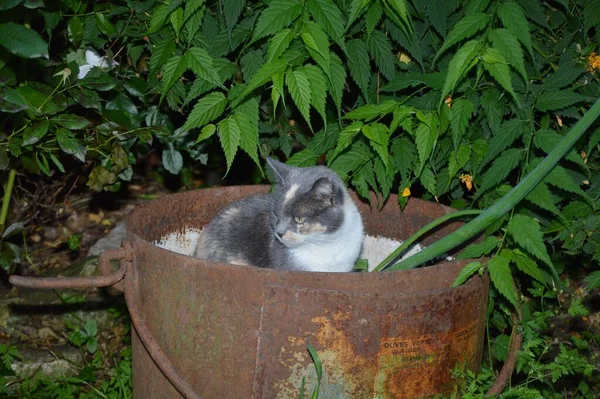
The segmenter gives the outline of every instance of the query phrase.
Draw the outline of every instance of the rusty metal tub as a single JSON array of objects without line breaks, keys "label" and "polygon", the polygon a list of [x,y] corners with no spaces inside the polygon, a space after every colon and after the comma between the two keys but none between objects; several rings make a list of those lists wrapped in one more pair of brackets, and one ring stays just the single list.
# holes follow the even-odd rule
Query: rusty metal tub
[{"label": "rusty metal tub", "polygon": [[[152,245],[166,234],[204,226],[225,204],[243,197],[268,190],[268,186],[238,186],[185,192],[156,200],[135,210],[129,219],[123,248],[100,255],[101,270],[108,276],[76,279],[59,279],[63,287],[112,285],[124,290],[133,322],[133,373],[135,398],[176,398],[180,397],[225,398],[298,398],[303,377],[309,393],[316,384],[316,372],[306,348],[308,341],[316,348],[323,363],[324,374],[321,383],[321,398],[420,398],[453,391],[454,387],[450,371],[456,364],[463,363],[475,371],[480,366],[489,282],[486,276],[476,276],[458,288],[449,287],[467,261],[443,262],[434,266],[398,272],[362,273],[317,273],[271,270],[215,263],[181,255]],[[401,213],[393,196],[382,210],[373,210],[363,204],[359,205],[368,234],[404,239],[432,220],[453,210],[414,198]],[[424,244],[440,238],[459,226],[455,223],[448,225],[425,240]],[[121,269],[111,270],[110,259],[121,259]],[[27,285],[27,280],[13,275],[14,285]],[[55,287],[58,279],[49,279],[46,285]],[[37,286],[43,286],[45,281],[38,279]]]}]

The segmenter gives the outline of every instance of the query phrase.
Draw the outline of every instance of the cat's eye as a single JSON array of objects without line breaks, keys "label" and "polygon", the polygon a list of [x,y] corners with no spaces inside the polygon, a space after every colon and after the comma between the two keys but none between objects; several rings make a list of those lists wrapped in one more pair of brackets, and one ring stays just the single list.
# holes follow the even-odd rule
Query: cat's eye
[{"label": "cat's eye", "polygon": [[294,219],[296,223],[301,224],[303,224],[304,223],[306,218],[304,217],[295,217]]}]

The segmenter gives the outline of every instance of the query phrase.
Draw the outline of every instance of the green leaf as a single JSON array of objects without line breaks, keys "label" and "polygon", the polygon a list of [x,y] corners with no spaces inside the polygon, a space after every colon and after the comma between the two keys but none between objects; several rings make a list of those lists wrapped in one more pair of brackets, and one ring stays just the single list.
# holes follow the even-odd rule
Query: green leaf
[{"label": "green leaf", "polygon": [[507,177],[510,172],[517,166],[521,159],[523,154],[522,149],[512,148],[507,150],[493,162],[492,166],[482,175],[480,180],[482,181],[478,189],[477,194],[479,196],[492,187],[498,184]]},{"label": "green leaf", "polygon": [[149,61],[149,72],[151,76],[157,71],[159,67],[165,64],[173,55],[175,51],[176,46],[174,41],[170,40],[166,40],[155,45]]},{"label": "green leaf", "polygon": [[472,244],[465,248],[457,257],[458,260],[467,259],[473,259],[481,257],[487,255],[493,251],[497,249],[500,242],[497,237],[491,236],[479,243]]},{"label": "green leaf", "polygon": [[380,2],[375,2],[370,5],[367,11],[365,18],[367,36],[370,36],[377,26],[380,21],[383,14],[383,9]]},{"label": "green leaf", "polygon": [[522,136],[524,132],[524,126],[523,121],[516,119],[511,119],[502,124],[500,128],[488,142],[488,151],[483,162],[482,162],[481,166],[485,165],[489,162],[494,159],[502,152],[514,143],[516,139]]},{"label": "green leaf", "polygon": [[200,135],[198,137],[195,142],[196,143],[203,141],[213,136],[216,131],[216,126],[213,124],[208,124],[202,128]]},{"label": "green leaf", "polygon": [[344,115],[344,119],[363,120],[367,121],[378,118],[393,112],[398,106],[398,103],[394,100],[387,100],[380,104],[368,104],[353,110]]},{"label": "green leaf", "polygon": [[98,12],[94,13],[96,21],[96,24],[99,30],[103,33],[108,36],[115,35],[118,33],[115,27],[114,26],[102,13]]},{"label": "green leaf", "polygon": [[274,35],[269,42],[266,61],[268,62],[278,58],[287,50],[292,40],[296,37],[296,33],[290,29],[286,28],[279,32]]},{"label": "green leaf", "polygon": [[188,49],[185,55],[185,67],[189,67],[197,76],[217,86],[221,86],[221,80],[213,64],[213,60],[206,50],[198,47],[194,47],[189,49]]},{"label": "green leaf", "polygon": [[22,146],[26,146],[35,144],[43,138],[46,134],[51,123],[47,120],[43,121],[38,123],[32,127],[25,130],[23,140]]},{"label": "green leaf", "polygon": [[510,65],[514,67],[520,74],[525,82],[528,84],[528,77],[525,68],[523,52],[516,37],[507,29],[495,29],[490,32],[489,37],[494,48],[498,50],[504,57]]},{"label": "green leaf", "polygon": [[508,260],[500,256],[494,256],[488,263],[487,265],[491,280],[495,288],[512,304],[516,307],[517,306],[517,297],[513,278],[510,269]]},{"label": "green leaf", "polygon": [[[479,12],[474,14],[463,17],[459,22],[455,23],[452,29],[449,33],[441,48],[437,53],[432,62],[434,65],[440,55],[453,46],[463,40],[469,38],[479,31],[485,28],[490,22],[490,16]],[[478,40],[475,40],[470,42],[478,42]],[[467,43],[462,47],[464,48],[468,43]]]},{"label": "green leaf", "polygon": [[569,173],[566,169],[559,165],[556,165],[548,175],[544,181],[552,185],[565,191],[575,193],[589,200],[588,196],[586,194],[580,187],[581,182],[577,183],[573,177]]},{"label": "green leaf", "polygon": [[499,128],[502,121],[504,109],[504,102],[502,98],[503,94],[497,88],[490,88],[486,90],[481,98],[481,107],[485,116],[489,128],[494,132]]},{"label": "green leaf", "polygon": [[496,48],[489,47],[484,52],[482,56],[483,64],[484,67],[497,82],[512,95],[516,102],[519,103],[518,99],[513,89],[511,80],[509,67],[503,55]]},{"label": "green leaf", "polygon": [[345,31],[345,23],[343,15],[335,3],[331,0],[308,0],[307,7],[314,19],[327,33],[335,41],[341,40]]},{"label": "green leaf", "polygon": [[252,77],[260,68],[266,62],[262,56],[262,51],[258,50],[248,50],[240,60],[242,72],[245,81],[250,81]]},{"label": "green leaf", "polygon": [[243,10],[246,5],[246,0],[223,0],[223,11],[225,18],[228,32],[231,32],[236,24]]},{"label": "green leaf", "polygon": [[516,265],[518,269],[539,281],[539,282],[543,283],[545,282],[541,271],[537,265],[535,261],[530,258],[525,254],[518,249],[513,250],[513,256],[512,260]]},{"label": "green leaf", "polygon": [[0,45],[6,48],[11,53],[23,58],[49,58],[48,48],[48,44],[41,38],[37,32],[22,25],[10,22],[8,23],[0,24]]},{"label": "green leaf", "polygon": [[76,115],[70,114],[62,114],[57,116],[53,117],[51,121],[71,130],[77,130],[84,129],[92,124],[90,121],[82,117]]},{"label": "green leaf", "polygon": [[181,77],[187,68],[188,67],[187,63],[186,58],[179,56],[174,56],[168,61],[164,65],[162,69],[162,77],[161,100],[166,95],[169,90]]},{"label": "green leaf", "polygon": [[168,149],[163,150],[162,155],[162,163],[166,170],[173,174],[177,175],[180,171],[183,165],[183,158],[180,152],[175,149],[170,142]]},{"label": "green leaf", "polygon": [[344,67],[339,57],[335,54],[331,52],[331,67],[330,72],[328,75],[328,87],[330,94],[333,99],[335,104],[338,111],[338,115],[339,115],[341,119],[341,111],[343,91],[346,83],[346,72]]},{"label": "green leaf", "polygon": [[476,40],[472,40],[464,44],[456,53],[450,62],[449,65],[440,101],[444,100],[447,94],[451,93],[460,79],[474,66],[477,61],[476,58],[480,50],[480,41]]},{"label": "green leaf", "polygon": [[347,177],[349,173],[354,171],[368,162],[371,158],[372,152],[366,144],[360,141],[355,141],[349,148],[337,157],[328,166],[343,177]]},{"label": "green leaf", "polygon": [[232,116],[222,120],[218,125],[218,133],[223,150],[225,154],[227,165],[227,172],[229,171],[241,140],[241,130],[235,118]]},{"label": "green leaf", "polygon": [[348,22],[346,29],[348,29],[364,12],[372,1],[373,0],[351,0]]},{"label": "green leaf", "polygon": [[82,162],[85,162],[85,157],[88,150],[75,138],[71,132],[63,128],[58,128],[56,131],[56,137],[60,148],[66,153],[74,156]]},{"label": "green leaf", "polygon": [[[401,21],[405,24],[409,32],[411,27],[410,25],[410,21],[406,4],[406,0],[385,0],[385,3],[390,6],[391,9],[400,17]],[[395,22],[400,23],[397,18],[393,18],[394,14],[388,11],[387,16],[395,20]]]},{"label": "green leaf", "polygon": [[372,148],[376,151],[383,163],[385,167],[389,169],[389,152],[388,148],[389,144],[389,132],[387,126],[379,123],[374,123],[374,124],[362,126],[362,130],[363,134],[370,140],[370,144]]},{"label": "green leaf", "polygon": [[384,33],[378,30],[373,32],[368,41],[370,54],[382,74],[390,81],[394,79],[396,71],[395,68],[396,60],[392,51],[392,47],[390,41]]},{"label": "green leaf", "polygon": [[278,102],[280,98],[282,98],[285,106],[284,89],[284,73],[277,73],[272,76],[273,85],[271,93],[271,98],[273,105],[273,111],[276,112]]},{"label": "green leaf", "polygon": [[181,7],[177,7],[170,15],[170,21],[172,26],[175,33],[176,38],[179,38],[179,34],[183,26],[184,18],[183,14],[183,10]]},{"label": "green leaf", "polygon": [[85,108],[90,109],[95,109],[99,111],[102,109],[101,102],[102,100],[96,91],[84,89],[85,88],[73,88],[67,92],[72,96],[73,100]]},{"label": "green leaf", "polygon": [[309,54],[326,73],[330,73],[331,63],[331,55],[329,49],[330,44],[327,36],[320,26],[314,23],[309,21],[303,25],[303,30],[301,37]]},{"label": "green leaf", "polygon": [[423,169],[419,178],[420,181],[423,186],[430,194],[435,195],[437,183],[436,182],[436,178],[433,172],[429,166],[423,167]]},{"label": "green leaf", "polygon": [[600,287],[600,270],[598,271],[594,271],[587,275],[584,280],[587,285],[585,289],[589,292],[596,289],[596,288]]},{"label": "green leaf", "polygon": [[425,165],[425,164],[431,155],[434,146],[438,138],[438,134],[437,130],[433,129],[425,123],[420,123],[417,128],[415,134],[415,140],[419,157],[420,165]]},{"label": "green leaf", "polygon": [[[560,142],[564,137],[553,130],[547,129],[542,129],[535,132],[533,140],[534,145],[538,148],[542,149],[545,153],[549,154]],[[565,157],[565,159],[585,167],[585,163],[581,156],[572,149],[568,153]]]},{"label": "green leaf", "polygon": [[431,24],[438,32],[443,37],[445,37],[447,32],[447,20],[449,11],[448,6],[444,1],[431,1],[426,4],[425,14],[429,20]]},{"label": "green leaf", "polygon": [[467,99],[459,99],[452,102],[451,115],[451,129],[454,148],[458,148],[464,135],[465,135],[468,126],[475,109],[473,102]]},{"label": "green leaf", "polygon": [[495,358],[503,362],[505,361],[509,351],[510,341],[511,337],[507,335],[501,334],[495,338],[492,351]]},{"label": "green leaf", "polygon": [[253,41],[255,41],[263,37],[271,35],[290,25],[294,20],[300,16],[303,7],[301,3],[296,0],[273,0],[265,10],[263,10],[259,17],[254,30]]},{"label": "green leaf", "polygon": [[453,178],[457,172],[465,166],[469,160],[471,155],[471,150],[470,146],[465,144],[461,144],[457,150],[451,152],[449,159],[449,165],[448,174],[449,178]]},{"label": "green leaf", "polygon": [[585,72],[585,69],[577,65],[577,62],[566,53],[562,56],[557,70],[552,74],[546,77],[543,81],[543,88],[547,90],[557,90],[572,84],[579,76]]},{"label": "green leaf", "polygon": [[159,4],[153,9],[150,22],[150,26],[147,34],[151,34],[156,32],[161,29],[164,24],[166,20],[169,16],[173,9],[166,4]]},{"label": "green leaf", "polygon": [[347,42],[347,56],[350,73],[353,79],[361,90],[365,99],[368,99],[368,91],[371,72],[370,61],[366,44],[362,39],[353,39]]},{"label": "green leaf", "polygon": [[317,111],[322,118],[325,126],[327,125],[326,114],[327,79],[322,70],[316,65],[306,64],[303,69],[308,77],[311,89],[311,98],[310,103]]},{"label": "green leaf", "polygon": [[559,90],[555,91],[543,91],[538,97],[535,106],[537,109],[543,112],[554,110],[559,110],[587,99],[586,97],[574,92],[570,90]]},{"label": "green leaf", "polygon": [[379,157],[374,162],[374,170],[377,181],[381,190],[381,194],[384,201],[388,198],[394,183],[395,174],[395,170],[386,167]]},{"label": "green leaf", "polygon": [[522,247],[528,252],[537,258],[549,265],[551,265],[551,261],[546,249],[543,239],[543,236],[538,221],[528,216],[516,213],[508,223],[508,229],[515,242]]},{"label": "green leaf", "polygon": [[315,165],[318,158],[318,155],[313,152],[310,148],[306,148],[294,154],[293,156],[289,158],[286,164],[295,166],[304,167],[311,166]]},{"label": "green leaf", "polygon": [[333,160],[343,151],[350,146],[356,136],[361,130],[363,126],[363,123],[359,121],[356,121],[345,127],[340,133],[335,150],[330,157],[331,160]]},{"label": "green leaf", "polygon": [[296,105],[303,116],[307,123],[311,126],[310,117],[310,104],[312,93],[311,87],[308,76],[304,70],[300,68],[288,71],[285,77],[285,81],[289,91]]},{"label": "green leaf", "polygon": [[227,104],[227,99],[221,92],[212,92],[198,101],[191,112],[182,128],[183,131],[185,131],[203,126],[219,117],[224,111]]},{"label": "green leaf", "polygon": [[116,174],[111,172],[102,166],[96,166],[92,171],[89,176],[86,185],[93,190],[97,191],[101,191],[105,186],[114,184],[117,179]]},{"label": "green leaf", "polygon": [[21,233],[24,229],[24,224],[21,222],[17,222],[9,225],[0,236],[0,238],[4,239]]},{"label": "green leaf", "polygon": [[500,4],[497,10],[498,15],[503,24],[525,47],[533,60],[532,42],[529,30],[529,25],[527,21],[523,10],[520,5],[512,1],[508,1]]},{"label": "green leaf", "polygon": [[258,126],[259,122],[259,103],[257,98],[251,98],[243,104],[238,107],[233,117],[239,126],[241,134],[240,141],[240,146],[251,158],[260,169],[261,167],[258,156],[259,136],[259,130]]},{"label": "green leaf", "polygon": [[80,18],[76,16],[69,19],[67,30],[67,37],[73,44],[78,45],[83,38],[84,34],[84,28]]},{"label": "green leaf", "polygon": [[524,198],[531,203],[551,212],[558,216],[562,216],[558,208],[555,203],[557,201],[553,197],[547,185],[543,182],[541,182]]},{"label": "green leaf", "polygon": [[117,84],[116,80],[100,68],[95,67],[91,69],[89,73],[84,78],[79,81],[82,86],[97,91],[108,91],[113,89]]},{"label": "green leaf", "polygon": [[593,27],[597,29],[600,24],[600,0],[590,0],[584,2],[585,6],[583,10],[582,14],[584,18],[584,26],[586,31]]},{"label": "green leaf", "polygon": [[452,287],[456,287],[461,285],[481,269],[482,265],[479,261],[469,263],[463,267],[452,284]]}]

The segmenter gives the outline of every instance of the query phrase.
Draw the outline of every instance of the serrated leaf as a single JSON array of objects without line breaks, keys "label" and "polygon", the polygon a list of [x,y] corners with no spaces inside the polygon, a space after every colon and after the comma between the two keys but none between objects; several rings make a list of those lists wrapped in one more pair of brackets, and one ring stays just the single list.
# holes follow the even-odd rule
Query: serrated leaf
[{"label": "serrated leaf", "polygon": [[351,0],[350,7],[348,22],[346,29],[348,29],[364,12],[372,1],[373,0]]},{"label": "serrated leaf", "polygon": [[227,104],[227,99],[221,92],[212,92],[198,101],[191,112],[182,128],[183,132],[195,128],[201,127],[219,117],[224,111]]},{"label": "serrated leaf", "polygon": [[[547,155],[562,141],[563,137],[559,134],[553,130],[547,129],[541,129],[536,132],[533,138],[533,142],[536,147],[542,149]],[[585,163],[581,156],[572,149],[567,154],[564,158],[570,161],[578,164],[584,167]]]},{"label": "serrated leaf", "polygon": [[444,1],[431,1],[426,4],[425,14],[429,20],[431,24],[438,32],[442,37],[446,37],[447,29],[448,7]]},{"label": "serrated leaf", "polygon": [[188,49],[185,55],[185,66],[191,69],[195,75],[217,86],[222,86],[221,81],[216,69],[213,64],[213,60],[206,50],[198,47],[195,47]]},{"label": "serrated leaf", "polygon": [[386,78],[389,81],[393,80],[395,76],[396,70],[395,68],[396,62],[392,49],[391,43],[384,33],[376,29],[370,36],[368,41],[370,54],[380,71]]},{"label": "serrated leaf", "polygon": [[544,283],[544,279],[540,269],[537,265],[535,261],[530,258],[518,249],[513,251],[513,256],[512,260],[516,265],[518,269],[542,283]]},{"label": "serrated leaf", "polygon": [[423,167],[423,169],[419,178],[420,181],[423,186],[430,194],[435,195],[436,191],[436,178],[433,172],[429,166]]},{"label": "serrated leaf", "polygon": [[221,145],[225,154],[227,166],[227,174],[230,169],[240,143],[242,133],[239,125],[234,117],[230,117],[222,120],[218,125],[218,135],[220,139]]},{"label": "serrated leaf", "polygon": [[513,144],[515,140],[522,136],[524,132],[524,125],[522,121],[518,119],[511,119],[502,124],[500,128],[488,142],[488,150],[484,160],[481,165],[483,166],[493,159],[499,154]]},{"label": "serrated leaf", "polygon": [[363,120],[367,121],[378,118],[393,112],[398,106],[398,102],[394,100],[387,100],[380,104],[368,104],[353,110],[344,115],[344,119]]},{"label": "serrated leaf", "polygon": [[508,1],[500,4],[497,10],[498,15],[503,24],[525,47],[533,60],[532,42],[529,30],[529,25],[527,21],[523,10],[520,5],[512,1]]},{"label": "serrated leaf", "polygon": [[101,99],[97,92],[95,91],[82,88],[74,88],[68,91],[68,92],[76,102],[85,108],[90,109],[95,109],[101,111],[102,108],[101,103]]},{"label": "serrated leaf", "polygon": [[346,72],[344,67],[339,57],[335,54],[331,52],[331,67],[330,71],[328,75],[329,90],[330,94],[333,99],[338,111],[338,115],[341,116],[341,111],[343,91],[345,86],[346,80]]},{"label": "serrated leaf", "polygon": [[323,119],[324,126],[327,126],[326,113],[327,80],[322,70],[318,66],[307,64],[303,68],[309,80],[311,89],[311,98],[310,102],[311,104]]},{"label": "serrated leaf", "polygon": [[[470,120],[475,109],[473,102],[467,99],[459,99],[452,102],[451,127],[454,148],[458,148],[464,135],[465,134]],[[453,176],[452,172],[450,176]]]},{"label": "serrated leaf", "polygon": [[111,172],[102,166],[96,166],[90,173],[86,185],[93,190],[97,191],[101,191],[104,186],[110,185],[115,183],[117,178],[115,173]]},{"label": "serrated leaf", "polygon": [[307,145],[307,148],[310,148],[315,154],[320,155],[324,154],[330,150],[334,147],[336,143],[341,129],[338,123],[334,123],[326,126],[315,134],[310,140]]},{"label": "serrated leaf", "polygon": [[330,73],[331,63],[331,55],[329,49],[330,44],[327,36],[320,26],[313,22],[309,21],[303,25],[303,30],[301,37],[309,54],[326,73]]},{"label": "serrated leaf", "polygon": [[279,32],[274,35],[269,42],[267,53],[266,62],[271,61],[280,57],[288,48],[290,44],[295,37],[296,33],[290,29],[286,28]]},{"label": "serrated leaf", "polygon": [[241,59],[241,67],[243,76],[245,81],[250,81],[252,77],[260,68],[265,62],[262,56],[262,51],[258,50],[248,50]]},{"label": "serrated leaf", "polygon": [[492,165],[481,177],[481,183],[476,194],[479,196],[492,187],[498,184],[507,177],[510,172],[517,166],[521,159],[523,154],[522,150],[516,148],[512,148],[507,150],[494,161]]},{"label": "serrated leaf", "polygon": [[83,129],[91,125],[90,121],[82,117],[72,114],[61,114],[52,118],[52,122],[60,125],[68,129],[73,130],[78,130]]},{"label": "serrated leaf", "polygon": [[[272,76],[273,85],[271,93],[271,98],[273,105],[273,111],[276,112],[277,105],[280,98],[285,100],[284,95],[284,73],[277,73]],[[284,104],[285,107],[285,101]]]},{"label": "serrated leaf", "polygon": [[164,98],[169,90],[181,77],[187,68],[188,66],[185,58],[180,56],[174,56],[168,61],[163,65],[162,71],[162,78],[161,99]]},{"label": "serrated leaf", "polygon": [[387,126],[379,123],[374,123],[374,124],[362,126],[362,130],[363,134],[369,139],[371,147],[376,151],[386,168],[389,168],[389,152],[388,148],[389,144],[389,132]]},{"label": "serrated leaf", "polygon": [[452,92],[458,82],[469,69],[474,66],[474,63],[479,52],[479,46],[480,42],[477,40],[473,40],[464,44],[456,53],[450,62],[446,76],[444,87],[442,91],[441,100],[445,99],[446,95]]},{"label": "serrated leaf", "polygon": [[203,141],[213,136],[216,131],[216,126],[213,124],[208,124],[202,128],[200,135],[198,137],[195,142],[196,143]]},{"label": "serrated leaf", "polygon": [[106,18],[104,14],[97,12],[95,13],[94,13],[96,21],[97,26],[100,31],[108,36],[115,35],[118,33],[116,29],[112,23]]},{"label": "serrated leaf", "polygon": [[56,131],[56,137],[60,148],[66,153],[74,156],[82,162],[85,162],[85,157],[88,150],[75,138],[71,132],[63,128],[58,128]]},{"label": "serrated leaf", "polygon": [[246,4],[246,0],[223,0],[223,11],[225,18],[226,23],[228,32],[231,32],[236,24]]},{"label": "serrated leaf", "polygon": [[318,155],[313,152],[310,148],[306,148],[296,153],[290,157],[286,163],[287,165],[291,165],[301,167],[306,167],[315,165],[318,158]]},{"label": "serrated leaf", "polygon": [[471,155],[471,150],[470,146],[465,144],[461,144],[457,150],[451,152],[449,159],[449,165],[448,174],[449,178],[453,178],[457,172],[465,166],[469,160]]},{"label": "serrated leaf", "polygon": [[386,168],[380,158],[376,158],[374,162],[374,170],[376,178],[380,188],[383,201],[384,201],[388,198],[394,183],[395,171],[390,168]]},{"label": "serrated leaf", "polygon": [[566,169],[559,165],[556,165],[544,180],[546,182],[552,185],[565,191],[575,193],[584,197],[584,198],[588,198],[586,194],[580,187],[581,182],[578,184],[569,173]]},{"label": "serrated leaf", "polygon": [[255,41],[263,37],[271,35],[290,25],[302,12],[302,4],[296,0],[273,0],[265,10],[263,10],[259,17],[254,30],[253,41]]},{"label": "serrated leaf", "polygon": [[308,76],[304,70],[300,68],[295,70],[291,70],[286,73],[285,80],[287,86],[293,100],[310,127],[310,104],[312,93],[311,87]]},{"label": "serrated leaf", "polygon": [[46,134],[51,123],[47,120],[43,121],[38,123],[32,127],[25,130],[23,140],[22,146],[26,146],[35,144],[43,138]]},{"label": "serrated leaf", "polygon": [[490,129],[494,132],[499,128],[502,121],[504,109],[504,103],[501,98],[502,94],[498,89],[494,88],[490,88],[486,90],[481,98],[481,107],[485,116],[488,125]]},{"label": "serrated leaf", "polygon": [[487,265],[491,280],[495,288],[512,304],[516,307],[517,306],[517,297],[513,278],[510,269],[508,260],[500,256],[494,256],[488,263]]},{"label": "serrated leaf", "polygon": [[377,26],[380,21],[383,14],[383,9],[380,2],[374,2],[369,7],[365,16],[365,21],[367,36],[370,36]]},{"label": "serrated leaf", "polygon": [[419,156],[420,165],[425,165],[431,154],[438,137],[438,132],[426,124],[424,123],[420,123],[417,128],[415,134],[415,140],[417,149]]},{"label": "serrated leaf", "polygon": [[452,287],[456,287],[461,285],[481,269],[482,265],[479,261],[469,263],[463,267],[452,284]]},{"label": "serrated leaf", "polygon": [[[406,0],[384,0],[385,4],[389,6],[387,14],[386,15],[403,28],[408,34],[411,30],[411,22],[408,13],[406,2]],[[395,14],[389,10],[389,8],[395,12],[401,19],[396,18]],[[403,26],[406,25],[406,27]]]},{"label": "serrated leaf", "polygon": [[535,106],[538,110],[545,112],[551,110],[559,110],[587,99],[586,97],[574,92],[570,90],[560,90],[556,91],[543,91],[538,97]]},{"label": "serrated leaf", "polygon": [[492,351],[494,357],[502,362],[505,361],[508,354],[510,343],[511,337],[507,335],[501,334],[495,338]]},{"label": "serrated leaf", "polygon": [[481,257],[487,255],[493,251],[498,248],[499,242],[498,237],[491,236],[486,238],[483,242],[472,244],[465,248],[457,257],[458,260],[465,259],[472,259]]},{"label": "serrated leaf", "polygon": [[335,3],[331,0],[308,0],[307,7],[314,19],[327,33],[335,41],[341,40],[345,31],[345,23],[343,15]]},{"label": "serrated leaf", "polygon": [[344,178],[349,174],[368,162],[373,154],[369,147],[364,143],[360,141],[355,141],[349,148],[333,160],[328,166]]},{"label": "serrated leaf", "polygon": [[362,39],[354,39],[347,42],[346,47],[347,45],[348,66],[353,79],[361,90],[365,99],[368,99],[368,92],[370,77],[371,75],[370,60],[368,53],[367,46]]},{"label": "serrated leaf", "polygon": [[[406,72],[408,73],[396,74],[395,79],[383,86],[379,89],[383,92],[393,92],[400,91],[406,88],[411,87],[416,87],[425,84],[422,74],[417,72]],[[442,85],[443,87],[443,80]]]},{"label": "serrated leaf", "polygon": [[394,158],[393,159],[397,170],[401,175],[404,180],[408,180],[408,175],[412,172],[415,167],[417,154],[415,144],[411,141],[404,137],[401,137],[393,140],[391,147]]},{"label": "serrated leaf", "polygon": [[557,70],[553,73],[545,78],[543,82],[543,88],[547,90],[558,90],[573,83],[579,76],[585,72],[585,69],[577,65],[576,61],[566,52],[561,58]]},{"label": "serrated leaf", "polygon": [[256,116],[250,115],[247,113],[238,111],[233,117],[239,126],[241,133],[240,142],[239,144],[243,151],[247,153],[256,165],[260,167],[260,162],[258,156],[259,135],[258,124],[258,102],[253,99],[257,104],[256,111]]},{"label": "serrated leaf", "polygon": [[35,30],[29,29],[23,25],[10,22],[1,24],[0,25],[0,44],[11,53],[23,58],[49,58],[48,45]]},{"label": "serrated leaf", "polygon": [[[432,62],[434,64],[439,56],[454,45],[465,39],[469,38],[479,31],[485,28],[490,23],[490,15],[479,12],[471,15],[467,15],[455,24],[449,33],[441,48],[437,53]],[[470,42],[478,42],[476,39]],[[464,48],[468,43],[462,46]]]},{"label": "serrated leaf", "polygon": [[514,67],[520,74],[525,82],[528,83],[528,77],[525,69],[523,52],[516,37],[507,29],[495,29],[490,32],[489,37],[494,48],[498,50],[504,57],[510,65]]},{"label": "serrated leaf", "polygon": [[363,126],[363,123],[359,121],[355,121],[349,125],[344,128],[340,133],[335,150],[332,154],[330,159],[333,160],[354,141],[354,139],[361,130]]},{"label": "serrated leaf", "polygon": [[166,4],[158,4],[152,11],[149,29],[147,33],[150,34],[157,32],[163,26],[173,9]]},{"label": "serrated leaf", "polygon": [[[184,14],[184,24],[183,29],[186,34],[186,38],[188,45],[191,45],[195,38],[202,25],[202,21],[204,16],[205,8],[195,10],[190,15],[189,10],[195,8],[187,1],[186,8]],[[192,3],[202,3],[204,0],[196,0],[191,2]]]},{"label": "serrated leaf", "polygon": [[584,1],[585,6],[582,14],[584,17],[584,26],[586,31],[593,27],[596,27],[596,30],[600,24],[600,0],[590,0],[585,2]]},{"label": "serrated leaf", "polygon": [[499,50],[489,47],[482,53],[483,66],[490,74],[504,89],[510,93],[518,104],[518,99],[512,87],[512,81],[508,64],[506,60]]},{"label": "serrated leaf", "polygon": [[529,202],[553,213],[560,216],[561,214],[558,208],[555,203],[556,201],[553,197],[548,187],[544,182],[540,182],[525,198]]},{"label": "serrated leaf", "polygon": [[522,247],[529,253],[551,266],[551,261],[546,249],[543,239],[543,236],[538,221],[528,216],[516,213],[508,223],[508,229],[515,242]]},{"label": "serrated leaf", "polygon": [[400,105],[393,111],[393,118],[390,124],[390,132],[394,133],[398,127],[402,126],[406,131],[412,131],[411,125],[412,125],[411,117],[415,112],[412,106]]},{"label": "serrated leaf", "polygon": [[183,158],[180,152],[175,149],[171,143],[169,143],[169,147],[162,152],[162,161],[164,168],[172,174],[177,175],[181,169],[183,165]]},{"label": "serrated leaf", "polygon": [[175,51],[175,45],[174,41],[170,40],[166,40],[159,43],[154,47],[149,62],[149,73],[152,74],[161,66],[172,57]]}]

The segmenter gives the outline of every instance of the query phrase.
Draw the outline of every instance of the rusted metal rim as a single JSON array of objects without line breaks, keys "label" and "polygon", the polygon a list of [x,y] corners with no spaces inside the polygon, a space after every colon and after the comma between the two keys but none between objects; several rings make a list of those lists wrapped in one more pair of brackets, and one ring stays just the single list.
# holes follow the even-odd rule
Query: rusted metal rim
[{"label": "rusted metal rim", "polygon": [[202,399],[181,375],[177,369],[169,359],[151,333],[145,321],[141,315],[142,314],[141,307],[138,302],[138,296],[136,292],[137,279],[131,273],[125,281],[124,288],[125,298],[132,322],[141,341],[155,363],[164,375],[177,390],[187,399]]},{"label": "rusted metal rim", "polygon": [[104,275],[100,276],[84,277],[55,277],[51,278],[31,277],[25,277],[14,275],[9,276],[9,282],[14,286],[26,288],[55,289],[79,289],[105,287],[115,285],[125,278],[126,265],[122,264],[118,270],[111,272],[110,260],[123,260],[131,257],[130,251],[124,247],[119,249],[107,250],[102,253],[99,258],[100,268]]}]

